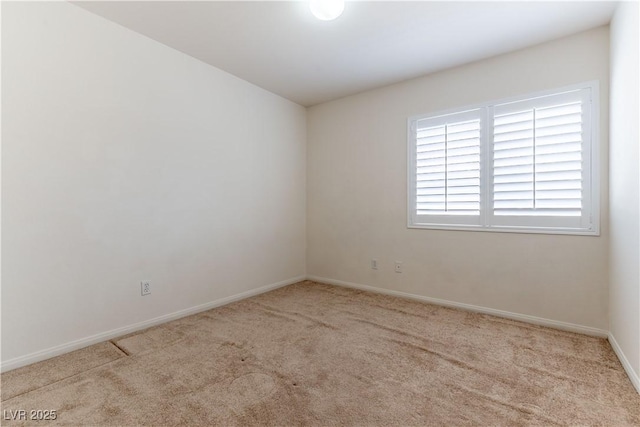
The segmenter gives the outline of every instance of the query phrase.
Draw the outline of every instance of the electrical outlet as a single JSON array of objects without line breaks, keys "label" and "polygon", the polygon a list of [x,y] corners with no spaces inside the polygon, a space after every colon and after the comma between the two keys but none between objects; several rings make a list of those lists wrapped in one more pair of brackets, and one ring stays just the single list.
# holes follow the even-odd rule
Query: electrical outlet
[{"label": "electrical outlet", "polygon": [[371,269],[377,270],[378,268],[378,260],[376,259],[371,259]]},{"label": "electrical outlet", "polygon": [[398,273],[402,273],[402,262],[398,261],[396,261],[395,264],[395,272]]},{"label": "electrical outlet", "polygon": [[141,295],[144,296],[149,295],[151,292],[151,285],[149,281],[142,281],[141,284]]}]

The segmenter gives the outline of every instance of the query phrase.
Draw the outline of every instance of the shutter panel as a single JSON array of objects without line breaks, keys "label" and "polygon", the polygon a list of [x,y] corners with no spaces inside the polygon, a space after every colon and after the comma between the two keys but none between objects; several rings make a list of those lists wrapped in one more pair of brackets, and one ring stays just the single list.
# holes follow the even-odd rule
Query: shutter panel
[{"label": "shutter panel", "polygon": [[535,147],[536,151],[535,160],[536,177],[535,184],[535,208],[547,215],[564,216],[582,216],[582,193],[583,169],[582,146],[582,102],[579,100],[575,102],[542,108],[535,110],[536,114],[535,128],[536,136]]},{"label": "shutter panel", "polygon": [[583,136],[584,132],[583,97],[582,91],[573,91],[494,107],[493,128],[493,216],[531,216],[582,217],[583,199]]},{"label": "shutter panel", "polygon": [[415,154],[416,171],[415,178],[416,191],[415,202],[415,211],[417,215],[455,215],[478,216],[480,212],[480,141],[481,125],[479,111],[475,111],[428,119],[418,120],[416,125]]},{"label": "shutter panel", "polygon": [[534,149],[534,139],[533,110],[525,110],[494,116],[493,172],[494,214],[515,214],[534,208]]}]

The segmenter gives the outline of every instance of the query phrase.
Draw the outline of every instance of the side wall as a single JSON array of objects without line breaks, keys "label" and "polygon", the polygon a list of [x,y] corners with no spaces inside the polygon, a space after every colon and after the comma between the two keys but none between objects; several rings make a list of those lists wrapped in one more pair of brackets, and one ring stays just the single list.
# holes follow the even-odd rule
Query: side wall
[{"label": "side wall", "polygon": [[[315,106],[308,110],[307,197],[307,272],[310,276],[345,284],[368,285],[384,291],[394,291],[573,324],[600,335],[608,329],[608,163],[607,152],[608,142],[609,28],[602,27],[552,42]],[[583,82],[597,79],[600,83],[601,209],[601,237],[407,229],[407,117]],[[403,261],[403,273],[394,273],[393,261]],[[370,269],[371,258],[378,258],[379,270]]]},{"label": "side wall", "polygon": [[[305,275],[305,249],[306,109],[66,2],[4,2],[2,14],[2,208],[2,362],[5,369],[28,363],[138,327],[197,310],[238,295],[264,290],[263,286],[289,283]],[[140,280],[151,281],[152,295],[140,297]]]},{"label": "side wall", "polygon": [[610,339],[636,387],[640,393],[640,171],[639,93],[640,89],[639,80],[640,71],[639,60],[639,8],[637,2],[626,2],[619,5],[611,23],[611,61],[610,175]]}]

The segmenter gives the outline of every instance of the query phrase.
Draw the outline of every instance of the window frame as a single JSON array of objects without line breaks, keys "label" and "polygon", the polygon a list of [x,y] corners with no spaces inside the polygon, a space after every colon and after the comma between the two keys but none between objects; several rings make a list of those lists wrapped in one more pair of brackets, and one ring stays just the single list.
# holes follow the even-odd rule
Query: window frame
[{"label": "window frame", "polygon": [[[424,229],[552,234],[600,236],[600,114],[599,81],[595,80],[573,85],[525,94],[437,112],[412,116],[407,119],[407,229]],[[532,101],[536,99],[586,89],[590,90],[590,104],[582,125],[587,128],[582,141],[583,147],[583,211],[579,227],[549,226],[557,216],[540,216],[522,215],[523,223],[512,225],[500,225],[490,222],[494,216],[493,209],[493,112],[494,106]],[[416,180],[417,169],[416,152],[416,123],[421,120],[431,120],[468,112],[480,109],[480,214],[477,221],[460,220],[460,216],[452,215],[416,215],[415,208],[417,199]],[[431,222],[421,222],[425,217],[433,218]]]}]

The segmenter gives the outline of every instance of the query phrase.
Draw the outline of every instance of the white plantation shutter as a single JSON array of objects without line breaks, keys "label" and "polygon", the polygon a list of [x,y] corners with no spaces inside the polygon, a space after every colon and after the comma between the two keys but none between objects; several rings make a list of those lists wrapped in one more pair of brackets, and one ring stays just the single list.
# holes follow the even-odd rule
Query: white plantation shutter
[{"label": "white plantation shutter", "polygon": [[566,227],[579,228],[583,226],[588,203],[585,199],[590,186],[588,171],[590,166],[589,146],[590,138],[589,121],[590,93],[588,89],[584,89],[493,106],[493,119],[492,218],[490,222],[495,225],[514,226]]},{"label": "white plantation shutter", "polygon": [[409,120],[409,227],[468,229],[576,234],[599,234],[599,207],[597,157],[598,149],[592,124],[597,122],[598,82],[593,82],[506,101],[493,102],[451,113],[415,117]]},{"label": "white plantation shutter", "polygon": [[414,139],[413,147],[415,164],[415,174],[414,181],[415,203],[412,208],[415,217],[427,216],[429,221],[464,224],[479,224],[480,206],[480,154],[481,120],[480,110],[474,110],[454,114],[424,119],[416,121],[413,127]]}]

